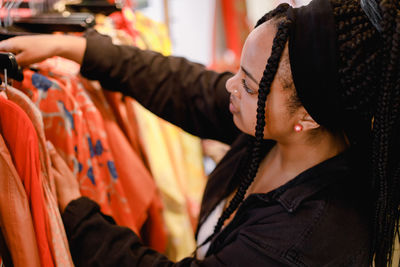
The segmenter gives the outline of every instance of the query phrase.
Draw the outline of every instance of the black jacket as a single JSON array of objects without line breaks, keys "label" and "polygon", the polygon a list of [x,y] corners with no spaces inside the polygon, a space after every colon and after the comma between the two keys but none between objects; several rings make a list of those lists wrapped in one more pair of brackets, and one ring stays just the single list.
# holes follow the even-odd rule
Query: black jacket
[{"label": "black jacket", "polygon": [[[73,259],[77,266],[368,266],[370,244],[370,198],[366,177],[354,168],[352,162],[353,156],[350,150],[315,166],[305,171],[281,187],[265,194],[251,194],[241,205],[233,219],[213,240],[206,258],[201,261],[188,257],[177,263],[171,262],[164,256],[142,245],[137,235],[127,228],[116,226],[111,218],[100,213],[98,205],[86,198],[81,198],[70,203],[63,214],[63,218]],[[117,90],[133,97],[153,112],[197,136],[214,139],[230,144],[231,148],[210,176],[203,199],[200,216],[200,224],[220,201],[234,191],[239,182],[234,174],[241,172],[249,159],[248,144],[252,138],[238,132],[228,110],[229,96],[225,89],[225,82],[232,75],[228,73],[220,74],[205,70],[203,66],[175,57],[164,57],[156,53],[125,46],[113,46],[109,38],[92,31],[87,33],[88,44],[80,73],[89,78],[100,80],[105,89]],[[274,143],[266,140],[263,151],[267,153]]]}]

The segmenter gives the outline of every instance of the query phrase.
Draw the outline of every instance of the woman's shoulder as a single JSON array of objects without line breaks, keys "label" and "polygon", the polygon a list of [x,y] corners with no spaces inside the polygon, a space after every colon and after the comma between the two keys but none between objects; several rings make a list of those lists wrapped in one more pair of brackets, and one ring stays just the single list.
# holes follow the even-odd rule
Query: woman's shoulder
[{"label": "woman's shoulder", "polygon": [[345,168],[340,156],[323,165],[301,175],[286,185],[270,193],[256,195],[258,209],[248,209],[246,217],[249,218],[248,227],[244,227],[241,231],[242,236],[269,256],[274,255],[280,255],[297,266],[336,266],[340,265],[351,266],[364,266],[368,260],[371,231],[370,227],[371,209],[369,192],[358,184],[359,179],[351,168]]},{"label": "woman's shoulder", "polygon": [[[367,266],[369,255],[372,235],[371,226],[372,213],[371,202],[366,196],[367,192],[353,190],[345,183],[333,184],[320,192],[300,205],[298,212],[300,217],[302,212],[313,214],[308,220],[308,224],[303,230],[299,239],[293,245],[292,249],[296,251],[298,256],[305,265],[316,265],[320,259],[322,266],[323,261],[329,260],[332,266]],[[353,177],[346,177],[350,179]]]}]

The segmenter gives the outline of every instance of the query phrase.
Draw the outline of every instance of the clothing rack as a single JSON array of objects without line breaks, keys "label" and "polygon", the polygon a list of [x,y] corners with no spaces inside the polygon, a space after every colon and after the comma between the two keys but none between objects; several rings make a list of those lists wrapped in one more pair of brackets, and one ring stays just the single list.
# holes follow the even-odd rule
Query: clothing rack
[{"label": "clothing rack", "polygon": [[25,18],[15,18],[13,22],[15,26],[20,27],[30,32],[37,33],[50,33],[58,31],[65,32],[82,32],[91,27],[95,25],[95,17],[90,13],[83,13],[71,13],[67,14],[55,13],[51,13],[39,14],[31,17]]},{"label": "clothing rack", "polygon": [[122,8],[122,4],[117,1],[113,4],[110,3],[106,0],[88,0],[78,3],[74,3],[66,4],[66,8],[74,12],[89,12],[95,14],[103,14],[107,16],[108,15],[116,11],[120,11]]},{"label": "clothing rack", "polygon": [[42,33],[65,32],[83,32],[87,29],[95,25],[95,18],[92,12],[71,12],[64,9],[62,10],[56,10],[53,4],[54,0],[45,0],[41,2],[29,2],[18,0],[7,0],[4,4],[0,4],[1,10],[2,12],[0,17],[1,33],[0,40],[3,40],[13,36],[23,35],[24,32],[31,33]]}]

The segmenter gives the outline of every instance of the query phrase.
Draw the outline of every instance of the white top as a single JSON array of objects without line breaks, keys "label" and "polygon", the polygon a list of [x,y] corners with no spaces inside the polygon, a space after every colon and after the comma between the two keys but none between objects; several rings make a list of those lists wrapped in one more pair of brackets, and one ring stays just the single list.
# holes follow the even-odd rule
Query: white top
[{"label": "white top", "polygon": [[[218,220],[222,213],[226,202],[226,200],[222,200],[214,209],[206,219],[199,229],[197,239],[197,246],[199,246],[213,233],[215,225],[216,225]],[[208,250],[210,245],[210,241],[204,245],[198,248],[196,256],[198,260],[203,260]]]}]

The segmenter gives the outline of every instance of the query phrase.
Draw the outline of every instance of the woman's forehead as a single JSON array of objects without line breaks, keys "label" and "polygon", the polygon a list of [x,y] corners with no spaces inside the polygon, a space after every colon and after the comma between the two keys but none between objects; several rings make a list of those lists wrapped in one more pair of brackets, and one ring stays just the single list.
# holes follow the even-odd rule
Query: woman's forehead
[{"label": "woman's forehead", "polygon": [[264,70],[271,53],[273,40],[276,33],[276,26],[269,21],[262,24],[256,28],[251,32],[246,40],[242,53],[241,65],[253,75],[258,81],[261,80],[262,74]]}]

